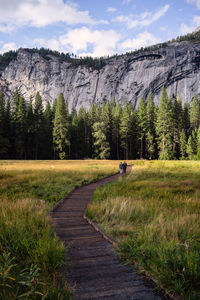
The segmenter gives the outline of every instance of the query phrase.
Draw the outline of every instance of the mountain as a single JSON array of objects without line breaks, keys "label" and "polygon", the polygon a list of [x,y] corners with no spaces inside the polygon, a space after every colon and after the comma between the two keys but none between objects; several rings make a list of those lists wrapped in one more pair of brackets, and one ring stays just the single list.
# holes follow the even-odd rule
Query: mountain
[{"label": "mountain", "polygon": [[157,45],[134,52],[99,60],[71,58],[67,55],[47,50],[27,49],[19,49],[11,59],[4,60],[0,58],[0,88],[8,98],[17,87],[26,100],[33,96],[39,91],[44,101],[48,101],[52,102],[62,92],[69,105],[69,110],[74,106],[77,110],[82,106],[87,108],[93,103],[102,103],[106,100],[112,101],[113,97],[122,104],[126,101],[132,102],[135,107],[141,97],[147,97],[150,90],[153,92],[155,102],[159,102],[162,87],[165,86],[169,96],[173,97],[179,92],[183,102],[187,101],[191,102],[193,96],[197,94],[200,98],[200,31],[167,43]]}]

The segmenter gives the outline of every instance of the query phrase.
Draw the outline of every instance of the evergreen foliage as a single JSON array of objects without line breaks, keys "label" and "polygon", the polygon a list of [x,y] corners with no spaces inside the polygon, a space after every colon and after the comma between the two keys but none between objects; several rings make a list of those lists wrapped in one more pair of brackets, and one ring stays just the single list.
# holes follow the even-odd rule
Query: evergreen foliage
[{"label": "evergreen foliage", "polygon": [[111,150],[112,146],[112,126],[113,128],[112,112],[111,107],[109,101],[108,101],[104,103],[101,110],[101,120],[103,124],[104,128],[105,138],[106,136],[106,141],[108,144],[109,151]]},{"label": "evergreen foliage", "polygon": [[67,158],[67,146],[70,146],[69,133],[68,114],[67,106],[66,105],[65,100],[62,93],[59,96],[56,107],[54,123],[53,132],[53,142],[55,151],[57,152],[60,159],[64,159]]},{"label": "evergreen foliage", "polygon": [[27,138],[26,151],[26,156],[29,160],[30,159],[34,157],[34,135],[35,131],[34,118],[33,106],[32,104],[33,100],[31,97],[30,100],[28,104],[27,113],[27,130],[26,134]]},{"label": "evergreen foliage", "polygon": [[12,51],[9,51],[5,53],[0,55],[0,70],[1,70],[5,69],[10,62],[17,57],[17,51],[10,50]]},{"label": "evergreen foliage", "polygon": [[103,122],[95,122],[93,126],[94,145],[95,147],[95,158],[105,159],[109,158],[110,154],[110,147],[106,137],[106,129]]},{"label": "evergreen foliage", "polygon": [[194,151],[195,151],[194,148],[194,143],[192,135],[190,135],[187,143],[186,151],[190,160],[193,159]]},{"label": "evergreen foliage", "polygon": [[159,157],[161,159],[167,160],[173,158],[173,154],[172,150],[173,144],[173,120],[172,103],[170,99],[168,99],[168,98],[165,87],[163,87],[161,97],[161,99],[158,111],[157,122],[156,128],[157,132],[158,139]]},{"label": "evergreen foliage", "polygon": [[113,158],[117,158],[119,161],[120,157],[120,121],[122,112],[122,108],[120,104],[117,102],[116,104],[115,97],[112,102],[112,154]]},{"label": "evergreen foliage", "polygon": [[191,130],[190,119],[190,105],[187,101],[184,105],[183,110],[183,127],[187,138],[188,138]]},{"label": "evergreen foliage", "polygon": [[76,145],[77,143],[77,155],[79,158],[83,158],[88,157],[89,147],[89,133],[88,116],[86,111],[85,108],[80,108],[77,118],[77,126],[76,130],[77,134],[77,138],[75,142]]},{"label": "evergreen foliage", "polygon": [[45,146],[43,149],[43,157],[47,159],[51,159],[53,154],[53,113],[51,109],[50,103],[48,101],[46,108],[44,112],[43,138],[45,141]]},{"label": "evergreen foliage", "polygon": [[199,100],[197,96],[194,96],[192,103],[191,109],[190,112],[190,121],[192,129],[198,128],[200,124],[200,105]]},{"label": "evergreen foliage", "polygon": [[200,127],[199,98],[195,96],[191,105],[185,103],[183,108],[179,94],[175,99],[168,98],[165,87],[163,88],[159,105],[154,104],[152,93],[150,91],[147,101],[142,98],[138,104],[138,108],[134,110],[130,103],[125,102],[123,106],[113,98],[111,102],[107,101],[101,106],[98,104],[92,104],[87,112],[85,108],[80,108],[78,112],[73,108],[70,114],[62,92],[53,104],[47,103],[45,109],[43,107],[43,100],[38,92],[35,97],[26,102],[16,89],[12,99],[5,99],[3,93],[0,91],[0,158],[15,159],[79,159],[90,158],[113,159],[136,159],[140,158],[153,159],[200,159]]},{"label": "evergreen foliage", "polygon": [[94,138],[92,133],[93,131],[93,126],[96,120],[96,109],[94,104],[92,103],[89,109],[88,114],[88,124],[89,130],[88,134],[89,144],[89,149],[88,156],[91,157],[93,156],[94,150]]},{"label": "evergreen foliage", "polygon": [[180,157],[181,159],[185,159],[186,157],[187,143],[186,139],[186,135],[184,129],[182,129],[180,133]]},{"label": "evergreen foliage", "polygon": [[178,158],[180,155],[180,136],[181,130],[183,127],[183,112],[181,100],[179,93],[177,94],[177,98],[175,98],[172,110],[173,110],[173,154],[175,158]]},{"label": "evergreen foliage", "polygon": [[27,116],[25,101],[23,97],[19,97],[19,102],[16,114],[16,137],[15,142],[16,154],[18,158],[23,159],[27,157],[25,155],[26,151],[26,114]]},{"label": "evergreen foliage", "polygon": [[6,115],[5,102],[3,93],[0,90],[0,146],[0,156],[2,157],[6,156],[7,150],[8,152],[9,144],[8,137],[4,134],[6,134]]},{"label": "evergreen foliage", "polygon": [[35,159],[38,159],[38,153],[41,149],[42,141],[42,129],[44,124],[43,123],[44,116],[43,115],[43,105],[41,97],[38,91],[36,94],[34,105],[34,124],[35,144]]},{"label": "evergreen foliage", "polygon": [[148,156],[150,160],[151,159],[155,157],[157,153],[156,144],[156,133],[155,124],[156,118],[155,107],[152,94],[150,91],[148,98],[146,116],[147,120],[146,127],[147,125],[146,134],[146,140],[147,154],[147,158]]},{"label": "evergreen foliage", "polygon": [[[45,60],[51,60],[51,56],[57,57],[61,63],[62,62],[65,61],[72,64],[72,65],[76,67],[82,65],[84,65],[89,68],[96,69],[100,69],[104,66],[106,65],[106,59],[108,58],[104,57],[95,58],[88,56],[82,57],[78,57],[78,56],[72,53],[60,53],[59,51],[43,48],[37,49],[39,48],[31,48],[33,49],[28,48],[24,48],[27,52],[32,53],[37,53],[42,56]],[[16,58],[18,52],[12,51],[11,51],[1,55],[0,56],[0,65],[2,62],[2,68],[4,68],[8,65],[10,61]]]},{"label": "evergreen foliage", "polygon": [[138,119],[138,135],[140,142],[140,159],[145,158],[145,148],[146,136],[148,124],[147,123],[147,119],[146,104],[144,98],[141,98],[138,107],[138,111],[137,115]]},{"label": "evergreen foliage", "polygon": [[121,142],[121,146],[123,150],[123,156],[126,158],[124,159],[129,159],[130,157],[130,144],[131,128],[131,114],[130,107],[127,102],[126,102],[123,108],[122,107],[122,111],[120,123],[120,130]]}]

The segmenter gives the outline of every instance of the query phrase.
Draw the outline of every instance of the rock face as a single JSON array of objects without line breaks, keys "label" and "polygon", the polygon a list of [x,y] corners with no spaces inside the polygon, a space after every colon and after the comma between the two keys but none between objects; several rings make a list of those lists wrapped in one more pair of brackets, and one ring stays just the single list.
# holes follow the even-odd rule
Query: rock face
[{"label": "rock face", "polygon": [[164,49],[158,46],[156,50],[146,52],[142,52],[136,55],[132,54],[115,57],[106,60],[106,65],[99,70],[92,69],[85,66],[74,67],[71,63],[64,62],[60,62],[59,58],[49,55],[48,59],[45,59],[37,53],[31,53],[24,49],[20,49],[16,60],[11,61],[9,65],[0,73],[0,89],[4,92],[6,96],[10,96],[17,87],[26,100],[33,96],[39,91],[44,101],[50,101],[50,103],[62,92],[69,105],[69,110],[74,106],[77,110],[82,106],[88,108],[93,103],[102,103],[106,100],[112,101],[113,97],[122,104],[126,101],[131,102],[135,107],[141,97],[147,97],[150,90],[153,92],[155,102],[159,102],[161,90],[164,85],[167,89],[168,95],[173,97],[178,91],[183,102],[188,101],[190,102],[195,94],[200,95],[200,43],[181,42],[177,43],[170,43]]}]

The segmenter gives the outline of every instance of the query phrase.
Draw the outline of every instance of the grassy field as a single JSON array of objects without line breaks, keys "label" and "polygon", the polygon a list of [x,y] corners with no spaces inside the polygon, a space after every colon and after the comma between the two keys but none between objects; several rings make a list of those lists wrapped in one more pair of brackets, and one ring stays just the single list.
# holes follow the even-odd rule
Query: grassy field
[{"label": "grassy field", "polygon": [[118,161],[100,161],[86,160],[84,161],[0,161],[0,270],[0,299],[6,300],[19,299],[50,299],[55,300],[70,299],[70,292],[65,282],[62,283],[62,288],[58,287],[57,278],[59,267],[63,264],[65,251],[63,245],[59,242],[50,228],[46,214],[50,207],[58,201],[68,192],[73,188],[114,173],[118,170]]},{"label": "grassy field", "polygon": [[200,299],[200,162],[186,161],[135,161],[132,172],[129,176],[109,185],[100,187],[95,193],[93,198],[93,202],[88,209],[87,215],[97,223],[111,236],[120,243],[119,255],[129,263],[133,264],[156,281],[156,283],[170,293],[181,296],[182,299]]}]

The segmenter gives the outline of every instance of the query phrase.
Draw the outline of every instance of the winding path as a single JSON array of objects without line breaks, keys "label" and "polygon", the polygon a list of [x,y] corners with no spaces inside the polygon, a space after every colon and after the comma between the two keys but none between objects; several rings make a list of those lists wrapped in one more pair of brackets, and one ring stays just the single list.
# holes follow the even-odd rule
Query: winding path
[{"label": "winding path", "polygon": [[[129,299],[159,300],[162,298],[155,294],[151,286],[142,280],[141,276],[137,275],[134,269],[123,265],[119,260],[115,252],[113,245],[105,235],[91,224],[89,222],[85,216],[85,211],[88,204],[91,200],[93,193],[97,187],[115,180],[121,175],[117,174],[79,188],[72,191],[53,208],[50,213],[52,223],[57,236],[63,241],[67,249],[67,265],[64,271],[64,274],[74,292],[74,299],[79,300],[89,299],[100,300],[127,300]],[[130,167],[128,167],[128,172],[130,172]]]}]

